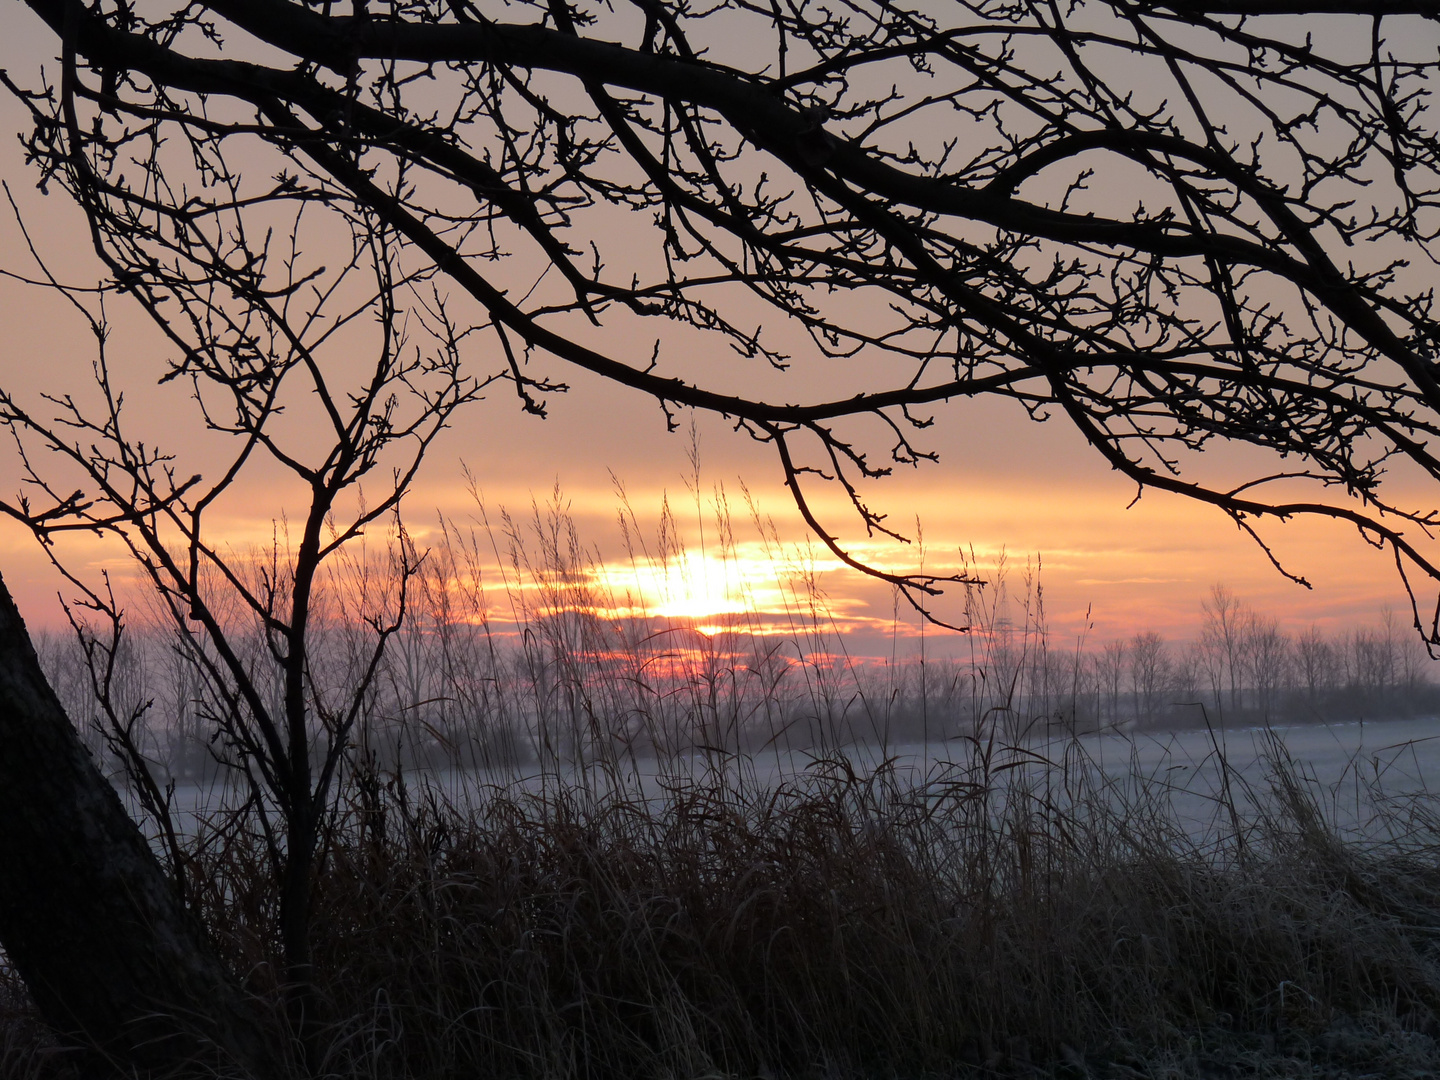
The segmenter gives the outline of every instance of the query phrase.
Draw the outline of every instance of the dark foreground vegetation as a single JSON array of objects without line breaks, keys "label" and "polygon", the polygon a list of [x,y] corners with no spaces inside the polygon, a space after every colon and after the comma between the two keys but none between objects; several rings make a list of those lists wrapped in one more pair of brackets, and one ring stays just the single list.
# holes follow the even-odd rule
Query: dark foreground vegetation
[{"label": "dark foreground vegetation", "polygon": [[[616,774],[459,794],[401,776],[359,773],[325,830],[314,917],[314,950],[324,1022],[318,1076],[515,1078],[1057,1076],[1431,1076],[1440,1064],[1440,807],[1426,800],[1392,804],[1369,844],[1340,840],[1302,774],[1276,743],[1268,791],[1236,785],[1207,836],[1196,838],[1168,813],[1163,782],[1134,776],[1104,784],[1074,752],[1046,767],[1017,768],[1023,754],[970,742],[956,765],[917,789],[884,772],[860,777],[837,757],[770,789],[742,781],[734,769],[699,770],[645,798]],[[276,891],[260,840],[236,817],[212,820],[185,852],[184,887],[249,991],[279,1009]],[[11,982],[0,1037],[3,1074],[14,1079],[71,1076]]]}]

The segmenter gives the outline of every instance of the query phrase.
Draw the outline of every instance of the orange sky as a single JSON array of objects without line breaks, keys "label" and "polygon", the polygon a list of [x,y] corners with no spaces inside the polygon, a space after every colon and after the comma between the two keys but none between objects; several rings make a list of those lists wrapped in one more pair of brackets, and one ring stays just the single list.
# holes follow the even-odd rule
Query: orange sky
[{"label": "orange sky", "polygon": [[[974,551],[984,574],[1003,550],[1016,570],[1039,558],[1051,622],[1064,633],[1079,633],[1088,607],[1099,640],[1151,627],[1178,638],[1194,635],[1201,599],[1216,581],[1295,627],[1314,620],[1331,629],[1376,618],[1382,606],[1405,604],[1392,566],[1348,529],[1322,523],[1269,527],[1278,554],[1316,586],[1308,593],[1276,574],[1261,551],[1218,512],[1154,493],[1127,510],[1135,490],[1110,473],[1061,421],[1035,426],[1008,403],[978,402],[943,408],[925,446],[941,451],[941,461],[874,486],[875,501],[907,535],[921,519],[927,569],[957,568],[961,550]],[[661,606],[701,616],[707,604],[723,609],[740,595],[774,605],[774,582],[740,490],[743,481],[789,545],[805,543],[769,453],[715,418],[698,418],[701,510],[687,488],[689,433],[666,434],[661,412],[649,401],[554,365],[576,389],[550,401],[551,418],[543,423],[521,415],[513,396],[502,389],[463,417],[436,448],[407,506],[410,525],[423,542],[439,513],[465,522],[475,513],[462,477],[462,461],[472,470],[492,513],[502,505],[521,515],[559,483],[585,542],[610,561],[622,555],[612,474],[623,482],[642,527],[653,531],[667,491],[694,561],[678,581],[650,581]],[[81,387],[93,352],[82,327],[57,298],[10,281],[0,281],[0,376],[22,395]],[[184,428],[184,391],[152,389],[162,347],[153,330],[116,310],[114,353],[124,363],[138,421],[204,465],[207,453]],[[81,279],[94,273],[75,211],[59,197],[40,198],[12,137],[0,140],[0,171],[55,266]],[[895,610],[889,589],[837,568],[816,546],[813,565],[840,618],[876,649]],[[0,570],[32,623],[54,624],[57,581],[27,534],[9,522],[0,527]],[[272,521],[294,510],[272,477],[261,475],[228,508],[227,528],[239,543],[269,535]],[[913,568],[914,549],[866,542],[833,492],[815,492],[828,521],[860,554],[889,569]],[[699,557],[704,525],[706,551],[715,551],[712,497],[721,484],[729,498],[740,557],[729,567]],[[9,26],[0,64],[27,73],[50,46],[31,26]],[[7,210],[0,214],[0,269],[34,272]],[[118,563],[118,556],[85,542],[72,545],[72,556],[92,570]],[[0,487],[8,498],[17,487],[13,451],[0,446]],[[0,102],[0,130],[16,131],[22,122],[10,101]],[[956,617],[955,597],[936,603],[938,615]],[[619,570],[611,584],[627,587],[635,572]],[[8,21],[25,14],[12,6]]]}]

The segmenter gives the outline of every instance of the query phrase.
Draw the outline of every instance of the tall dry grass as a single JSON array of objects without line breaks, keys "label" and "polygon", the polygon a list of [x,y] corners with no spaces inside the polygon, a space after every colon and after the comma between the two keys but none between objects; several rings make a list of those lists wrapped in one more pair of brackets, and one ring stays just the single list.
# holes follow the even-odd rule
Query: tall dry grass
[{"label": "tall dry grass", "polygon": [[[339,1077],[838,1077],[994,1075],[1297,1075],[1316,1065],[1340,1075],[1432,1075],[1440,1010],[1440,847],[1430,806],[1414,806],[1405,832],[1366,846],[1342,840],[1297,770],[1277,753],[1269,787],[1235,815],[1240,827],[1197,838],[1173,817],[1157,784],[1104,781],[1075,754],[1044,764],[999,746],[972,744],[963,760],[918,789],[883,770],[859,775],[844,757],[829,759],[769,790],[702,772],[651,797],[592,784],[471,791],[468,802],[397,776],[360,778],[330,826],[315,944],[330,1025],[323,1074]],[[253,838],[235,834],[190,864],[205,918],[258,995],[275,995],[276,947],[268,932],[275,896]]]},{"label": "tall dry grass", "polygon": [[[597,595],[584,548],[561,514],[451,535],[432,554],[418,615],[399,640],[323,836],[313,943],[326,1023],[319,1074],[392,1080],[487,1077],[543,1080],[1016,1076],[1432,1076],[1440,1062],[1440,803],[1355,789],[1370,816],[1364,839],[1340,827],[1336,808],[1275,739],[1263,783],[1232,772],[1222,759],[1209,828],[1181,819],[1164,774],[1100,767],[1080,737],[1037,743],[1031,733],[1074,724],[1075,650],[1054,648],[1030,583],[1001,605],[996,590],[971,594],[972,654],[966,663],[874,666],[846,656],[814,593],[796,589],[792,638],[749,633],[743,617],[724,635],[604,617],[618,598]],[[279,1001],[278,896],[255,817],[225,800],[194,813],[178,873],[223,952],[259,999]],[[0,1073],[27,1078],[64,1074],[65,1056],[44,1047],[17,987],[0,985]],[[887,750],[917,736],[939,748],[920,776],[897,767]],[[492,619],[497,600],[510,606],[520,636],[507,646]],[[506,557],[507,577],[488,593],[485,543]],[[343,646],[346,610],[337,601],[331,631]]]}]

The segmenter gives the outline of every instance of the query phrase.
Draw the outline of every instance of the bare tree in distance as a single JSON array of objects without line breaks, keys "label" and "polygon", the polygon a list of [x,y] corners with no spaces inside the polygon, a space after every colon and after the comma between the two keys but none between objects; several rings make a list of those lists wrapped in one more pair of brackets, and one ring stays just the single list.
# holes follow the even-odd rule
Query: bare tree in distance
[{"label": "bare tree in distance", "polygon": [[[102,350],[98,413],[63,395],[41,408],[6,394],[0,405],[29,456],[31,492],[8,509],[42,535],[96,527],[122,535],[229,697],[215,718],[283,809],[291,979],[304,986],[305,851],[351,713],[307,682],[303,645],[315,575],[323,558],[397,504],[433,436],[484,383],[505,380],[524,410],[540,415],[574,369],[625,385],[665,410],[709,410],[771,448],[803,518],[841,560],[891,582],[922,613],[952,576],[865,567],[811,501],[815,484],[839,484],[865,531],[904,539],[868,501],[867,481],[935,458],[926,433],[956,398],[1005,399],[1072,428],[1138,490],[1168,490],[1217,507],[1270,552],[1259,522],[1309,516],[1346,521],[1393,555],[1426,639],[1440,642],[1440,614],[1422,613],[1417,579],[1440,580],[1428,542],[1437,512],[1390,493],[1387,469],[1440,479],[1430,440],[1440,427],[1439,330],[1426,271],[1435,258],[1440,143],[1426,100],[1434,80],[1436,4],[1363,0],[1311,6],[1272,2],[909,5],[725,0],[703,7],[644,0],[619,7],[557,0],[491,6],[471,0],[331,3],[225,0],[180,5],[24,0],[55,35],[58,69],[0,74],[34,119],[24,143],[42,184],[65,191],[84,210],[108,281],[151,314],[177,356],[158,376],[190,382],[207,425],[236,439],[235,469],[266,455],[306,481],[314,498],[294,550],[254,583],[231,571],[199,526],[234,474],[193,482],[150,442],[131,436]],[[223,653],[227,627],[208,613],[199,568],[208,564],[264,624],[285,684],[275,713]],[[313,389],[333,451],[316,465],[272,435],[297,380]],[[376,313],[384,341],[372,372],[338,372],[324,346],[362,313]],[[363,477],[394,468],[386,492],[328,535],[326,522]],[[1198,468],[1196,456],[1216,442],[1241,443],[1259,454]],[[302,219],[339,238],[310,251],[288,240]],[[419,326],[434,348],[402,354],[402,336]],[[115,615],[101,591],[76,579],[102,618]],[[377,656],[400,614],[374,623]],[[358,300],[349,291],[362,267],[377,279]],[[108,325],[87,307],[103,350]]]},{"label": "bare tree in distance", "polygon": [[1299,634],[1295,642],[1297,669],[1306,693],[1306,703],[1313,712],[1321,696],[1335,685],[1337,664],[1336,649],[1322,634],[1317,626],[1312,623]]},{"label": "bare tree in distance", "polygon": [[1153,630],[1136,633],[1130,642],[1130,659],[1132,690],[1137,720],[1157,714],[1172,691],[1173,677],[1173,662],[1164,638]]},{"label": "bare tree in distance", "polygon": [[[1237,713],[1243,706],[1244,675],[1243,666],[1243,639],[1245,623],[1250,616],[1249,608],[1224,585],[1218,583],[1212,586],[1209,598],[1202,601],[1202,623],[1200,643],[1206,659],[1216,705],[1222,711],[1227,708]],[[1222,688],[1228,688],[1228,697],[1222,694]]]}]

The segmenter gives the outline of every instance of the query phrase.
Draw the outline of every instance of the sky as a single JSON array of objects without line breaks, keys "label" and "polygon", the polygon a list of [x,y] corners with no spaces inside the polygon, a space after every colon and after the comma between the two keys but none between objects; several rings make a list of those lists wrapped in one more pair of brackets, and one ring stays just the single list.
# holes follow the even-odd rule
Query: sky
[{"label": "sky", "polygon": [[[867,487],[867,496],[908,537],[923,536],[923,547],[870,540],[832,490],[813,493],[823,518],[855,553],[887,570],[970,571],[994,583],[1002,561],[1013,583],[1031,569],[1043,586],[1049,622],[1060,634],[1104,641],[1152,628],[1177,639],[1196,635],[1201,602],[1217,582],[1295,630],[1314,621],[1330,632],[1377,620],[1382,609],[1406,606],[1392,563],[1349,529],[1329,523],[1293,523],[1265,530],[1282,562],[1314,585],[1307,591],[1282,577],[1257,545],[1218,512],[1159,492],[1141,497],[1059,420],[1037,425],[1009,402],[979,401],[942,406],[926,443],[941,459]],[[843,568],[808,537],[782,485],[772,453],[714,417],[679,414],[679,430],[670,433],[657,406],[629,391],[556,366],[573,390],[550,398],[548,420],[526,416],[503,388],[462,414],[433,449],[406,502],[406,525],[421,545],[437,542],[440,520],[481,528],[507,511],[525,533],[533,507],[560,506],[595,561],[595,582],[615,590],[649,592],[648,610],[704,618],[750,602],[779,611],[796,574],[810,574],[828,599],[834,622],[863,653],[892,647],[896,629],[912,648],[918,632],[914,614],[902,611],[889,587]],[[96,349],[82,321],[51,292],[0,279],[0,374],[5,388],[34,403],[41,392],[64,393],[84,387]],[[211,452],[185,416],[194,409],[180,388],[154,386],[167,346],[135,313],[113,308],[110,350],[144,436],[164,443],[202,472]],[[60,193],[42,196],[11,135],[24,124],[12,102],[0,100],[0,170],[41,253],[67,281],[91,281],[97,270],[78,213]],[[57,626],[62,618],[55,594],[67,590],[25,529],[0,522],[0,572],[32,625]],[[298,493],[264,472],[247,481],[218,524],[237,547],[264,542],[296,507]],[[617,516],[626,505],[648,549],[659,550],[662,507],[668,502],[687,556],[662,572],[628,554]],[[8,5],[0,65],[28,75],[51,46],[19,5]],[[81,537],[64,543],[60,553],[91,580],[104,568],[123,579],[129,572],[123,552]],[[8,205],[0,208],[0,270],[31,276],[36,270]],[[9,499],[19,486],[14,448],[0,444],[0,494]],[[955,587],[933,604],[940,619],[960,621],[964,591]],[[727,558],[721,554],[718,502],[727,508],[735,545]],[[955,636],[931,627],[926,648],[952,648]],[[1417,501],[1435,501],[1424,488],[1416,488]]]}]

